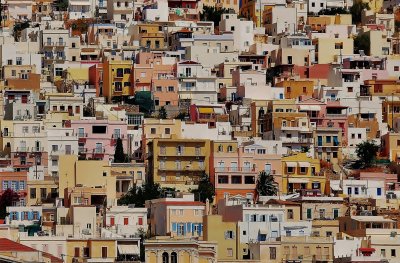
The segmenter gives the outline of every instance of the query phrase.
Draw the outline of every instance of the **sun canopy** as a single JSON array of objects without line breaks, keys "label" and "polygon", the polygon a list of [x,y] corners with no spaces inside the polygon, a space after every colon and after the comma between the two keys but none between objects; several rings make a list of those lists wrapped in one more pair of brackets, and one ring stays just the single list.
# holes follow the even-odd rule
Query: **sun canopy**
[{"label": "sun canopy", "polygon": [[137,245],[118,245],[118,251],[120,254],[129,255],[136,255],[140,254],[140,253],[139,249]]}]

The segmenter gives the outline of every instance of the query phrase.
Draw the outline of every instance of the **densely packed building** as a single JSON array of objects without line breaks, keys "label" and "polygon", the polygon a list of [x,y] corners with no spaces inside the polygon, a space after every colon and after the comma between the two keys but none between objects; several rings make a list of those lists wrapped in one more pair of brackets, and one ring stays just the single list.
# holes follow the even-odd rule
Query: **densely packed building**
[{"label": "densely packed building", "polygon": [[0,262],[96,263],[101,262],[197,263],[260,262],[285,263],[400,263],[400,149],[400,0],[19,0],[0,0]]}]

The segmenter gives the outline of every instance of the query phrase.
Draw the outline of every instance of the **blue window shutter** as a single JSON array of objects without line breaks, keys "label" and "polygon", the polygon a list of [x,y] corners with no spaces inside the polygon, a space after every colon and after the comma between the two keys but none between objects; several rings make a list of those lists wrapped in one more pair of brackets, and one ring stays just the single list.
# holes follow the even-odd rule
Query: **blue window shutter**
[{"label": "blue window shutter", "polygon": [[7,183],[8,182],[4,181],[2,183],[2,189],[5,190],[7,189]]},{"label": "blue window shutter", "polygon": [[28,214],[28,220],[33,220],[33,212],[29,211]]},{"label": "blue window shutter", "polygon": [[188,222],[190,223],[187,223],[187,233],[191,233],[192,227],[192,223]]},{"label": "blue window shutter", "polygon": [[191,228],[192,235],[196,234],[194,233],[195,227],[196,224],[193,223],[191,227]]},{"label": "blue window shutter", "polygon": [[203,229],[203,224],[199,224],[199,232],[200,230],[199,235],[202,235]]},{"label": "blue window shutter", "polygon": [[175,232],[177,231],[177,224],[176,223],[172,223],[172,231]]},{"label": "blue window shutter", "polygon": [[16,187],[15,191],[18,191],[19,189],[19,183],[20,182],[16,181]]},{"label": "blue window shutter", "polygon": [[19,220],[19,212],[14,212],[16,216],[16,220]]}]

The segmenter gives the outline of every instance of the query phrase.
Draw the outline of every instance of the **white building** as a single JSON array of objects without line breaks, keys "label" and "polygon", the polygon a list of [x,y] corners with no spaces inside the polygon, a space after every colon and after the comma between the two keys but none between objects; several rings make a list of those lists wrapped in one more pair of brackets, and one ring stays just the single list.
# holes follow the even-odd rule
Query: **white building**
[{"label": "white building", "polygon": [[118,236],[131,237],[138,235],[140,231],[146,232],[148,227],[147,218],[147,208],[138,208],[126,206],[113,206],[106,209],[105,220],[105,228]]},{"label": "white building", "polygon": [[221,21],[219,26],[222,33],[226,33],[233,34],[234,40],[234,46],[235,50],[240,52],[249,51],[249,47],[254,43],[254,38],[253,21],[245,21],[247,20],[237,18],[237,14],[222,14],[221,17]]},{"label": "white building", "polygon": [[69,18],[71,19],[92,18],[96,9],[96,1],[92,0],[69,0],[68,3],[69,7],[68,8],[69,14]]},{"label": "white building", "polygon": [[42,215],[42,206],[11,206],[6,208],[7,212],[9,214],[6,218],[6,224],[9,224],[13,226],[25,225],[26,226],[39,222],[40,219]]},{"label": "white building", "polygon": [[359,198],[386,199],[385,190],[385,182],[382,180],[364,180],[348,179],[346,180],[331,180],[330,183],[332,189],[342,189],[344,197],[345,196]]}]

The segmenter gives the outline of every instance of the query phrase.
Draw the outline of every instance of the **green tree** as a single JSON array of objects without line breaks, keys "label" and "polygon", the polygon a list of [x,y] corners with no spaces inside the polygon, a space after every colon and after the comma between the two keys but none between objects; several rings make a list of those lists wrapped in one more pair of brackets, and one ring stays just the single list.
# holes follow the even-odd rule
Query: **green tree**
[{"label": "green tree", "polygon": [[162,195],[162,191],[163,191],[159,184],[156,184],[152,182],[149,182],[141,186],[135,186],[129,189],[127,193],[126,193],[118,200],[118,204],[121,205],[127,205],[134,204],[136,208],[137,207],[144,207],[145,205],[145,201],[160,198]]},{"label": "green tree", "polygon": [[219,26],[220,21],[221,19],[221,15],[223,14],[234,13],[234,10],[232,9],[220,8],[216,8],[212,6],[204,6],[202,11],[200,14],[200,19],[203,21],[212,21],[214,22],[214,26]]},{"label": "green tree", "polygon": [[25,21],[23,22],[17,22],[14,24],[13,31],[14,40],[18,42],[21,36],[21,33],[24,29],[29,28],[30,24],[29,25],[29,21]]},{"label": "green tree", "polygon": [[160,106],[158,117],[160,119],[167,119],[167,112],[164,106],[162,106],[161,108]]},{"label": "green tree", "polygon": [[0,197],[0,219],[5,219],[5,218],[8,214],[6,210],[7,205],[8,206],[12,206],[13,202],[19,200],[19,196],[17,193],[10,189],[6,189]]},{"label": "green tree", "polygon": [[210,203],[212,203],[214,199],[215,193],[214,187],[210,180],[209,176],[204,172],[201,177],[199,181],[198,188],[191,191],[198,199],[200,201],[205,203],[207,199],[208,199]]},{"label": "green tree", "polygon": [[278,190],[275,182],[273,176],[268,173],[264,172],[266,171],[261,171],[259,174],[257,181],[256,188],[257,192],[259,196],[276,196],[278,192]]},{"label": "green tree", "polygon": [[362,11],[363,10],[365,9],[370,10],[368,3],[366,3],[361,0],[354,0],[353,4],[350,8],[350,12],[352,16],[352,20],[353,24],[357,24],[361,23]]},{"label": "green tree", "polygon": [[68,10],[69,2],[68,0],[59,0],[57,4],[56,5],[59,11],[66,11]]},{"label": "green tree", "polygon": [[359,54],[360,50],[363,50],[366,55],[369,55],[370,53],[370,38],[368,34],[364,33],[365,34],[359,34],[354,40],[354,52],[355,54]]},{"label": "green tree", "polygon": [[373,166],[373,162],[374,162],[378,151],[380,147],[373,141],[368,140],[361,143],[356,146],[356,153],[358,157],[360,162],[362,163],[364,167],[368,167]]},{"label": "green tree", "polygon": [[334,8],[323,9],[318,12],[318,15],[330,15],[345,14],[349,14],[349,11],[344,8],[340,7],[332,7]]},{"label": "green tree", "polygon": [[126,162],[126,157],[124,153],[123,145],[122,140],[121,138],[118,138],[116,142],[116,144],[114,156],[114,163],[122,163]]}]

